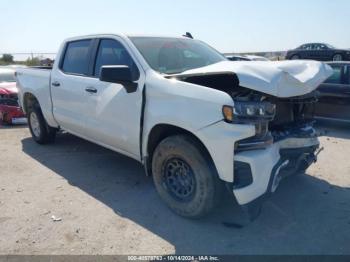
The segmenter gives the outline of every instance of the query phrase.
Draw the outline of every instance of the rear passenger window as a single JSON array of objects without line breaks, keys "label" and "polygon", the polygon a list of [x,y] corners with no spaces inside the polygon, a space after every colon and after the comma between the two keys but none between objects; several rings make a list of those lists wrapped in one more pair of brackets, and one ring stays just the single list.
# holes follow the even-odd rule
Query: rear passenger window
[{"label": "rear passenger window", "polygon": [[333,75],[324,82],[326,83],[337,84],[341,84],[342,72],[342,67],[340,66],[334,66],[332,67],[333,71]]},{"label": "rear passenger window", "polygon": [[102,39],[100,42],[96,59],[94,73],[94,77],[99,77],[100,73],[101,67],[105,65],[125,65],[129,66],[132,72],[134,80],[137,80],[139,76],[139,72],[133,60],[126,49],[122,44],[115,40],[109,39]]},{"label": "rear passenger window", "polygon": [[88,71],[89,61],[89,49],[91,41],[92,40],[83,40],[81,41],[76,41],[68,43],[65,54],[62,66],[62,70],[67,73],[77,74],[82,75],[87,75]]},{"label": "rear passenger window", "polygon": [[317,50],[317,47],[316,49],[317,45],[313,44],[311,46],[310,44],[308,50]]}]

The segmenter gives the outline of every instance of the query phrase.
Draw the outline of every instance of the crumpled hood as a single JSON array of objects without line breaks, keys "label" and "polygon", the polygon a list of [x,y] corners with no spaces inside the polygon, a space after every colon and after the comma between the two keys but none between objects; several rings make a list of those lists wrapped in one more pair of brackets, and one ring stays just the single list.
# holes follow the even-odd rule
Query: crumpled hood
[{"label": "crumpled hood", "polygon": [[311,92],[332,75],[333,71],[331,67],[321,62],[305,60],[301,61],[280,61],[276,62],[244,61],[225,61],[204,67],[186,71],[175,76],[182,76],[204,75],[222,73],[234,73],[238,77],[240,86],[278,97],[289,97],[305,95]]}]

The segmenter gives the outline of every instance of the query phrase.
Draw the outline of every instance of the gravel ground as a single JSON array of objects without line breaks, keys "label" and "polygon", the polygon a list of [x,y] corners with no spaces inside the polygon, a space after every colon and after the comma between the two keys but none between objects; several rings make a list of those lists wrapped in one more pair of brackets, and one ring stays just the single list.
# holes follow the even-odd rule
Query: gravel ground
[{"label": "gravel ground", "polygon": [[23,127],[0,128],[0,254],[186,254],[350,254],[350,135],[348,127],[338,127],[329,129],[321,141],[325,149],[319,157],[319,161],[308,170],[306,175],[298,175],[285,179],[276,192],[263,206],[261,215],[251,223],[245,223],[244,228],[228,227],[225,222],[245,221],[244,214],[229,196],[211,216],[199,221],[191,221],[174,215],[161,201],[155,191],[151,179],[145,176],[141,165],[133,160],[68,134],[60,134],[55,144],[43,146],[35,144],[30,137],[28,129]]}]

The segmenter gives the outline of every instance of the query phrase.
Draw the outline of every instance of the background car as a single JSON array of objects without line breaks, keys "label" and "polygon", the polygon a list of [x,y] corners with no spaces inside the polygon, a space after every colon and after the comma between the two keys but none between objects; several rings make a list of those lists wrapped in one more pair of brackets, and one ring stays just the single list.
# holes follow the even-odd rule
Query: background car
[{"label": "background car", "polygon": [[244,56],[240,55],[228,55],[230,56],[225,56],[228,60],[233,61],[250,61],[249,59]]},{"label": "background car", "polygon": [[23,124],[27,122],[25,115],[21,109],[18,103],[18,90],[16,86],[16,82],[14,73],[15,73],[14,69],[4,68],[0,68],[0,123],[11,124]]},{"label": "background car", "polygon": [[328,44],[320,43],[308,43],[310,44],[305,44],[293,50],[289,50],[286,55],[286,59],[289,60],[306,59],[310,59],[320,61],[350,61],[350,50],[342,49],[338,49]]},{"label": "background car", "polygon": [[332,67],[334,71],[333,75],[329,78],[318,88],[319,94],[319,101],[316,105],[315,110],[315,117],[319,119],[327,119],[342,121],[350,122],[350,62],[329,62],[328,64]]},{"label": "background car", "polygon": [[270,60],[266,58],[261,56],[251,55],[230,55],[225,57],[231,61],[270,61]]}]

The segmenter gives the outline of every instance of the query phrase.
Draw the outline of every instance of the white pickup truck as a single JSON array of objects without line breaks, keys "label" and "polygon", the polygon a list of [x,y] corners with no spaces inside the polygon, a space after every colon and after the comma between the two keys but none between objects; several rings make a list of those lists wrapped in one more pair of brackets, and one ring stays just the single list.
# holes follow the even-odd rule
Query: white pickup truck
[{"label": "white pickup truck", "polygon": [[57,130],[61,129],[135,159],[144,165],[146,173],[153,176],[155,186],[162,200],[176,213],[185,217],[196,218],[207,214],[219,202],[222,191],[229,188],[241,206],[248,207],[255,206],[263,197],[276,190],[280,180],[286,175],[305,171],[316,159],[319,143],[316,133],[312,126],[312,108],[316,101],[314,91],[333,71],[325,64],[313,61],[263,62],[230,62],[218,52],[201,41],[183,37],[159,37],[107,35],[92,35],[68,39],[62,44],[52,68],[25,68],[17,70],[17,82],[20,90],[19,101],[28,118],[29,127],[34,140],[40,144],[53,142]]}]

